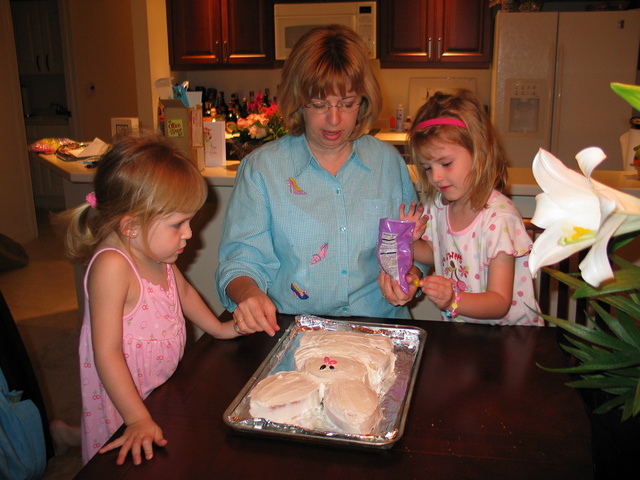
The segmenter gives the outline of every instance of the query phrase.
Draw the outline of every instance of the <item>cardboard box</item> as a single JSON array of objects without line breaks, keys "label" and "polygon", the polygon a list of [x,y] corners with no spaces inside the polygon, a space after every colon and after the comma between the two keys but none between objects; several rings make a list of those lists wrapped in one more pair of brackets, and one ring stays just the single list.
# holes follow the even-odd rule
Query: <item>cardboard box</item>
[{"label": "cardboard box", "polygon": [[159,100],[158,117],[158,126],[165,136],[191,158],[196,166],[201,170],[205,169],[204,160],[204,150],[202,124],[202,108],[198,105],[186,107],[182,100],[166,99]]},{"label": "cardboard box", "polygon": [[225,122],[204,122],[203,127],[204,153],[205,157],[205,167],[211,167],[224,166],[226,163],[226,151],[225,128]]}]

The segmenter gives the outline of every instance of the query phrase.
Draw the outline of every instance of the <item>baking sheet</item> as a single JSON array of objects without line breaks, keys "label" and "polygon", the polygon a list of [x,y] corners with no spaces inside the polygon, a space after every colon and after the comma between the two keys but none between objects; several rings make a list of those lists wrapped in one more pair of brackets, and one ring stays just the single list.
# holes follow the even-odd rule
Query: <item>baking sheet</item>
[{"label": "baking sheet", "polygon": [[[291,324],[255,373],[224,413],[224,420],[231,428],[244,433],[274,435],[301,441],[364,446],[384,449],[389,448],[402,436],[427,333],[423,329],[415,327],[332,320],[310,315],[299,315]],[[281,371],[295,370],[293,363],[293,355],[299,343],[299,335],[305,331],[318,329],[350,331],[359,332],[365,335],[385,335],[392,339],[396,356],[395,381],[380,401],[384,418],[370,435],[345,434],[328,431],[308,430],[297,426],[281,424],[250,416],[248,396],[254,386],[264,378]]]}]

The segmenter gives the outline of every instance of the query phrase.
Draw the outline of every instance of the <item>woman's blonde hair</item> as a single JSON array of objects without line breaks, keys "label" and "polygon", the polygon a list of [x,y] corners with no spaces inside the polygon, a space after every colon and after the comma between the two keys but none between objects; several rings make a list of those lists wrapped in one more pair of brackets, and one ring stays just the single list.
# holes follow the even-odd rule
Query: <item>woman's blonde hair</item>
[{"label": "woman's blonde hair", "polygon": [[207,198],[208,188],[202,175],[187,155],[160,135],[146,132],[139,135],[124,137],[116,141],[98,162],[94,180],[95,200],[92,205],[88,202],[61,213],[53,219],[56,224],[64,228],[64,236],[67,254],[71,261],[85,263],[89,261],[97,245],[115,231],[121,237],[120,222],[126,215],[134,218],[146,242],[146,233],[151,222],[159,218],[173,213],[194,212],[200,209]]},{"label": "woman's blonde hair", "polygon": [[377,119],[382,107],[382,95],[378,82],[373,74],[367,50],[361,38],[349,27],[338,25],[328,25],[314,28],[301,37],[293,48],[283,68],[281,81],[278,91],[278,105],[288,129],[289,134],[298,136],[304,133],[306,127],[301,110],[314,98],[324,98],[331,94],[344,96],[352,90],[362,97],[356,125],[350,138],[354,139],[368,132],[372,125]]},{"label": "woman's blonde hair", "polygon": [[[437,200],[447,203],[445,199],[440,197],[438,189],[431,185],[419,158],[428,156],[430,147],[436,142],[452,143],[463,147],[471,154],[472,166],[468,177],[470,189],[469,196],[471,208],[478,211],[485,207],[491,193],[495,189],[502,191],[508,182],[506,157],[483,105],[475,94],[467,90],[460,90],[454,94],[448,94],[437,92],[418,110],[414,118],[409,136],[409,146],[411,158],[419,173],[422,201],[426,203],[432,203]],[[449,118],[461,120],[467,128],[444,123],[421,127],[421,123],[429,119]]]}]

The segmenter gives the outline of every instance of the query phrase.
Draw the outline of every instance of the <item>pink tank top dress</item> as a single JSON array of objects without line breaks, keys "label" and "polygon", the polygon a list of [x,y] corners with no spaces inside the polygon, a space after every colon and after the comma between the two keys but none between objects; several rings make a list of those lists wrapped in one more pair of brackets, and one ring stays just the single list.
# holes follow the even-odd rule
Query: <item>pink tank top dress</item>
[{"label": "pink tank top dress", "polygon": [[123,255],[130,264],[138,279],[141,293],[138,303],[129,314],[123,317],[123,335],[122,350],[131,375],[140,396],[144,399],[157,387],[165,382],[175,371],[184,352],[186,337],[185,322],[180,303],[174,273],[170,264],[166,264],[167,289],[140,277],[131,259],[122,251],[111,248],[106,248],[95,253],[88,266],[84,281],[85,304],[83,323],[80,336],[79,351],[81,387],[83,409],[82,420],[82,455],[84,464],[99,450],[123,423],[123,419],[116,409],[103,387],[96,369],[91,338],[91,325],[88,301],[87,280],[93,261],[104,251],[113,250]]}]

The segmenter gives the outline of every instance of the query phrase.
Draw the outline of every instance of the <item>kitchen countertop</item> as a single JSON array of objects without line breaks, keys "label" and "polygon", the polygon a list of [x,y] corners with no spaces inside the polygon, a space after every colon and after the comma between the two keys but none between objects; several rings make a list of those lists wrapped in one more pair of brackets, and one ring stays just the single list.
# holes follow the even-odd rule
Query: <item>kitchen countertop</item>
[{"label": "kitchen countertop", "polygon": [[[52,154],[41,154],[36,156],[39,161],[59,174],[65,179],[73,183],[92,183],[94,170],[86,168],[81,161],[64,162]],[[640,197],[640,181],[636,172],[624,171],[601,171],[595,170],[592,177],[606,185],[632,195]],[[512,196],[535,196],[542,191],[535,180],[531,169],[523,168],[509,168],[509,185],[507,193]],[[224,167],[206,167],[202,174],[210,185],[223,186],[233,186],[239,162],[229,160]],[[408,165],[413,181],[417,180],[414,165]]]},{"label": "kitchen countertop", "polygon": [[[40,154],[35,156],[40,162],[57,173],[63,178],[73,183],[92,183],[95,170],[90,168],[86,168],[84,164],[81,160],[73,161],[64,161],[60,159],[54,154]],[[228,160],[225,166],[219,167],[206,167],[202,174],[210,185],[225,186],[234,186],[236,173],[240,162],[238,161]]]}]

